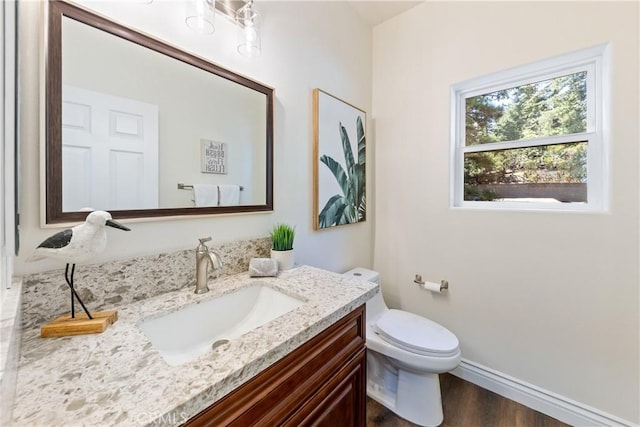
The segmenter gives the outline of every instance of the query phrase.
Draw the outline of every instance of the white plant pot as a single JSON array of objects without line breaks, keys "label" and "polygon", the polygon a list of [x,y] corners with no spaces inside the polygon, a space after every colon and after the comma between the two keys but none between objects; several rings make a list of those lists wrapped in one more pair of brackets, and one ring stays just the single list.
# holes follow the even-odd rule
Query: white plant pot
[{"label": "white plant pot", "polygon": [[280,271],[285,270],[291,269],[294,265],[294,251],[293,249],[286,251],[279,251],[271,249],[271,259],[276,260],[278,264],[278,268]]}]

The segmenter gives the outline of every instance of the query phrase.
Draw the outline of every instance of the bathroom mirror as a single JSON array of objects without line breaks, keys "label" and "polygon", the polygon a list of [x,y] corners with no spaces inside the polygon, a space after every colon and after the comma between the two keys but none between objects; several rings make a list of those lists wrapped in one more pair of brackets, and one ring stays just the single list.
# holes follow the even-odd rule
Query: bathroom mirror
[{"label": "bathroom mirror", "polygon": [[46,223],[58,223],[84,220],[88,209],[108,210],[114,217],[119,219],[265,211],[273,210],[273,89],[153,38],[97,15],[78,6],[60,1],[50,1],[49,5],[46,68]]}]

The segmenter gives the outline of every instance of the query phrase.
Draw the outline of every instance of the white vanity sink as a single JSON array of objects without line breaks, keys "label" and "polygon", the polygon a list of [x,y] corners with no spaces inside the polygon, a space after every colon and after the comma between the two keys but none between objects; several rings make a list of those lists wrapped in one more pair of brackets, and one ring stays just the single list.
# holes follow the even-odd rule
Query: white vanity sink
[{"label": "white vanity sink", "polygon": [[137,324],[169,365],[176,366],[190,361],[218,346],[222,345],[302,305],[305,301],[287,295],[261,283],[257,283],[252,286],[240,289],[232,293],[198,303],[192,304],[163,316],[143,319]]}]

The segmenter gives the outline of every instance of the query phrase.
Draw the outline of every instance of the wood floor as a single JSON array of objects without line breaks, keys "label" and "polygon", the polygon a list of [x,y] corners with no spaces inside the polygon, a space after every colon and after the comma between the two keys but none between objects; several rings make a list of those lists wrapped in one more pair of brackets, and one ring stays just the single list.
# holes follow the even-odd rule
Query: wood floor
[{"label": "wood floor", "polygon": [[[443,404],[444,420],[441,427],[568,427],[568,425],[546,415],[540,413],[461,379],[450,374],[442,374],[440,378]],[[412,427],[416,425],[399,417],[381,405],[367,397],[367,427]]]}]

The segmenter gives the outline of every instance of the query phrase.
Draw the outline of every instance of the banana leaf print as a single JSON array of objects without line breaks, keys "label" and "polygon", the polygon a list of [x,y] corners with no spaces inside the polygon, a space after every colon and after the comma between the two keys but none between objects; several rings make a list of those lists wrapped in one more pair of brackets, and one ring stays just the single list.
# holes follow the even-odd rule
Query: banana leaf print
[{"label": "banana leaf print", "polygon": [[346,170],[335,160],[330,156],[322,155],[319,160],[331,171],[341,190],[341,194],[336,194],[329,199],[319,214],[319,227],[324,228],[332,226],[359,222],[366,220],[366,170],[365,166],[366,158],[366,141],[362,119],[358,116],[356,120],[357,144],[357,163],[354,158],[350,140],[346,130],[342,123],[339,123],[339,134],[341,139],[344,156]]}]

